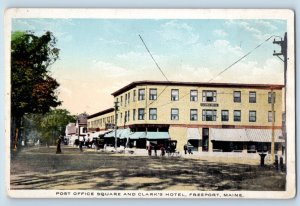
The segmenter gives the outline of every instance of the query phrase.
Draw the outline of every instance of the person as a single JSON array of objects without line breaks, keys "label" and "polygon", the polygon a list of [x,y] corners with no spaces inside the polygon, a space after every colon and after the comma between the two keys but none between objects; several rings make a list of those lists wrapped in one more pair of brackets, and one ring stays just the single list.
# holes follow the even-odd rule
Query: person
[{"label": "person", "polygon": [[165,149],[163,145],[161,143],[160,148],[161,152],[161,156],[164,156],[165,154]]},{"label": "person", "polygon": [[57,147],[56,154],[61,154],[62,153],[61,150],[61,140],[62,142],[61,137],[59,137],[57,141]]},{"label": "person", "polygon": [[191,147],[188,147],[188,154],[193,154],[192,151]]},{"label": "person", "polygon": [[184,152],[186,156],[187,153],[187,144],[185,144],[184,147]]},{"label": "person", "polygon": [[156,157],[157,155],[157,144],[154,145],[154,151]]},{"label": "person", "polygon": [[152,148],[151,144],[149,144],[148,149],[148,154],[150,157],[152,152]]}]

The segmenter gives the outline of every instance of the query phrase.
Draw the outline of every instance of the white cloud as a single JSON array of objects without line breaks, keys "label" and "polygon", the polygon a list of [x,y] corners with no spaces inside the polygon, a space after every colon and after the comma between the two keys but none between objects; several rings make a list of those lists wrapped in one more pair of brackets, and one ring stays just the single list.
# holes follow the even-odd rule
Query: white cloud
[{"label": "white cloud", "polygon": [[173,20],[161,25],[161,29],[159,32],[163,39],[167,41],[177,41],[186,44],[194,44],[198,42],[200,36],[198,35],[200,34],[195,33],[193,28],[186,23],[179,23],[178,21],[174,20]]},{"label": "white cloud", "polygon": [[234,54],[236,56],[242,56],[243,54],[243,52],[241,48],[237,46],[232,46],[229,41],[220,39],[218,40],[216,40],[213,44],[214,48],[215,46],[216,51],[222,54],[230,55],[230,53]]},{"label": "white cloud", "polygon": [[[248,22],[244,21],[230,20],[229,20],[224,23],[228,26],[237,26],[242,29],[252,34],[253,37],[261,41],[263,41],[267,39],[268,37],[273,36],[269,33],[272,31],[278,28],[276,27],[270,23],[271,22],[261,20],[255,21],[256,22],[251,24]],[[266,30],[269,32],[262,31],[260,30]],[[252,25],[256,25],[255,27]],[[263,27],[265,28],[262,28]]]},{"label": "white cloud", "polygon": [[113,45],[117,46],[124,45],[129,45],[128,42],[126,42],[118,40],[115,39],[111,40],[100,38],[98,38],[99,41],[105,44]]},{"label": "white cloud", "polygon": [[228,35],[226,31],[225,33],[225,31],[220,29],[217,29],[212,32],[215,34],[215,35],[223,37]]}]

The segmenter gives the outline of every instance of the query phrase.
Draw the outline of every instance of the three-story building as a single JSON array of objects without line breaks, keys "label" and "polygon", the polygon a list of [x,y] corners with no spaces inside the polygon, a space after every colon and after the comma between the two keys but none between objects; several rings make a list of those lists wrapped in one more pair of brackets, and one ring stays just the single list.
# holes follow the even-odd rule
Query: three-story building
[{"label": "three-story building", "polygon": [[[183,145],[187,144],[193,147],[194,150],[203,151],[256,151],[264,147],[270,149],[273,130],[277,147],[283,141],[280,137],[282,136],[282,115],[283,111],[282,98],[282,85],[256,84],[212,83],[186,82],[146,81],[138,81],[130,84],[112,93],[114,100],[119,106],[116,117],[118,128],[129,128],[125,134],[130,139],[139,142],[139,145],[145,145],[147,141],[159,141],[165,139],[169,139],[177,140],[177,149],[183,150]],[[88,123],[88,127],[92,127],[92,123]]]}]

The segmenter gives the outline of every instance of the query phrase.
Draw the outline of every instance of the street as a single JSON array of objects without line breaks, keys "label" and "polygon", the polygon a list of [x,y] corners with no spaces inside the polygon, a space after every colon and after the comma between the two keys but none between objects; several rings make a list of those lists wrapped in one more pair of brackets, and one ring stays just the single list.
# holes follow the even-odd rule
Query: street
[{"label": "street", "polygon": [[213,157],[198,157],[192,156],[188,157],[158,156],[135,155],[125,154],[114,154],[106,152],[101,152],[90,149],[86,149],[81,153],[78,148],[62,146],[62,154],[55,154],[56,147],[34,147],[23,150],[11,159],[11,189],[45,189],[50,190],[54,189],[65,190],[158,190],[189,190],[212,191],[240,190],[267,191],[281,191],[285,190],[285,173],[277,171],[271,166],[260,167],[258,162],[248,161],[230,161],[224,157],[219,156],[215,161]]}]

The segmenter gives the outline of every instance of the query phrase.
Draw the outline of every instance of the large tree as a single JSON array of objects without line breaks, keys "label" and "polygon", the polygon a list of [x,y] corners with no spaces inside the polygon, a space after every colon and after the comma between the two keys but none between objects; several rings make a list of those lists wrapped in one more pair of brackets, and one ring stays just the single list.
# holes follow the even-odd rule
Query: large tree
[{"label": "large tree", "polygon": [[49,75],[49,66],[57,60],[59,56],[59,49],[55,47],[56,45],[56,39],[51,32],[48,31],[40,37],[31,32],[21,32],[19,31],[12,34],[11,49],[11,144],[14,149],[18,147],[20,132],[20,128],[24,114],[33,113],[39,113],[43,114],[49,111],[51,107],[56,107],[61,104],[57,97],[56,89],[58,88],[59,84],[56,80]]}]

